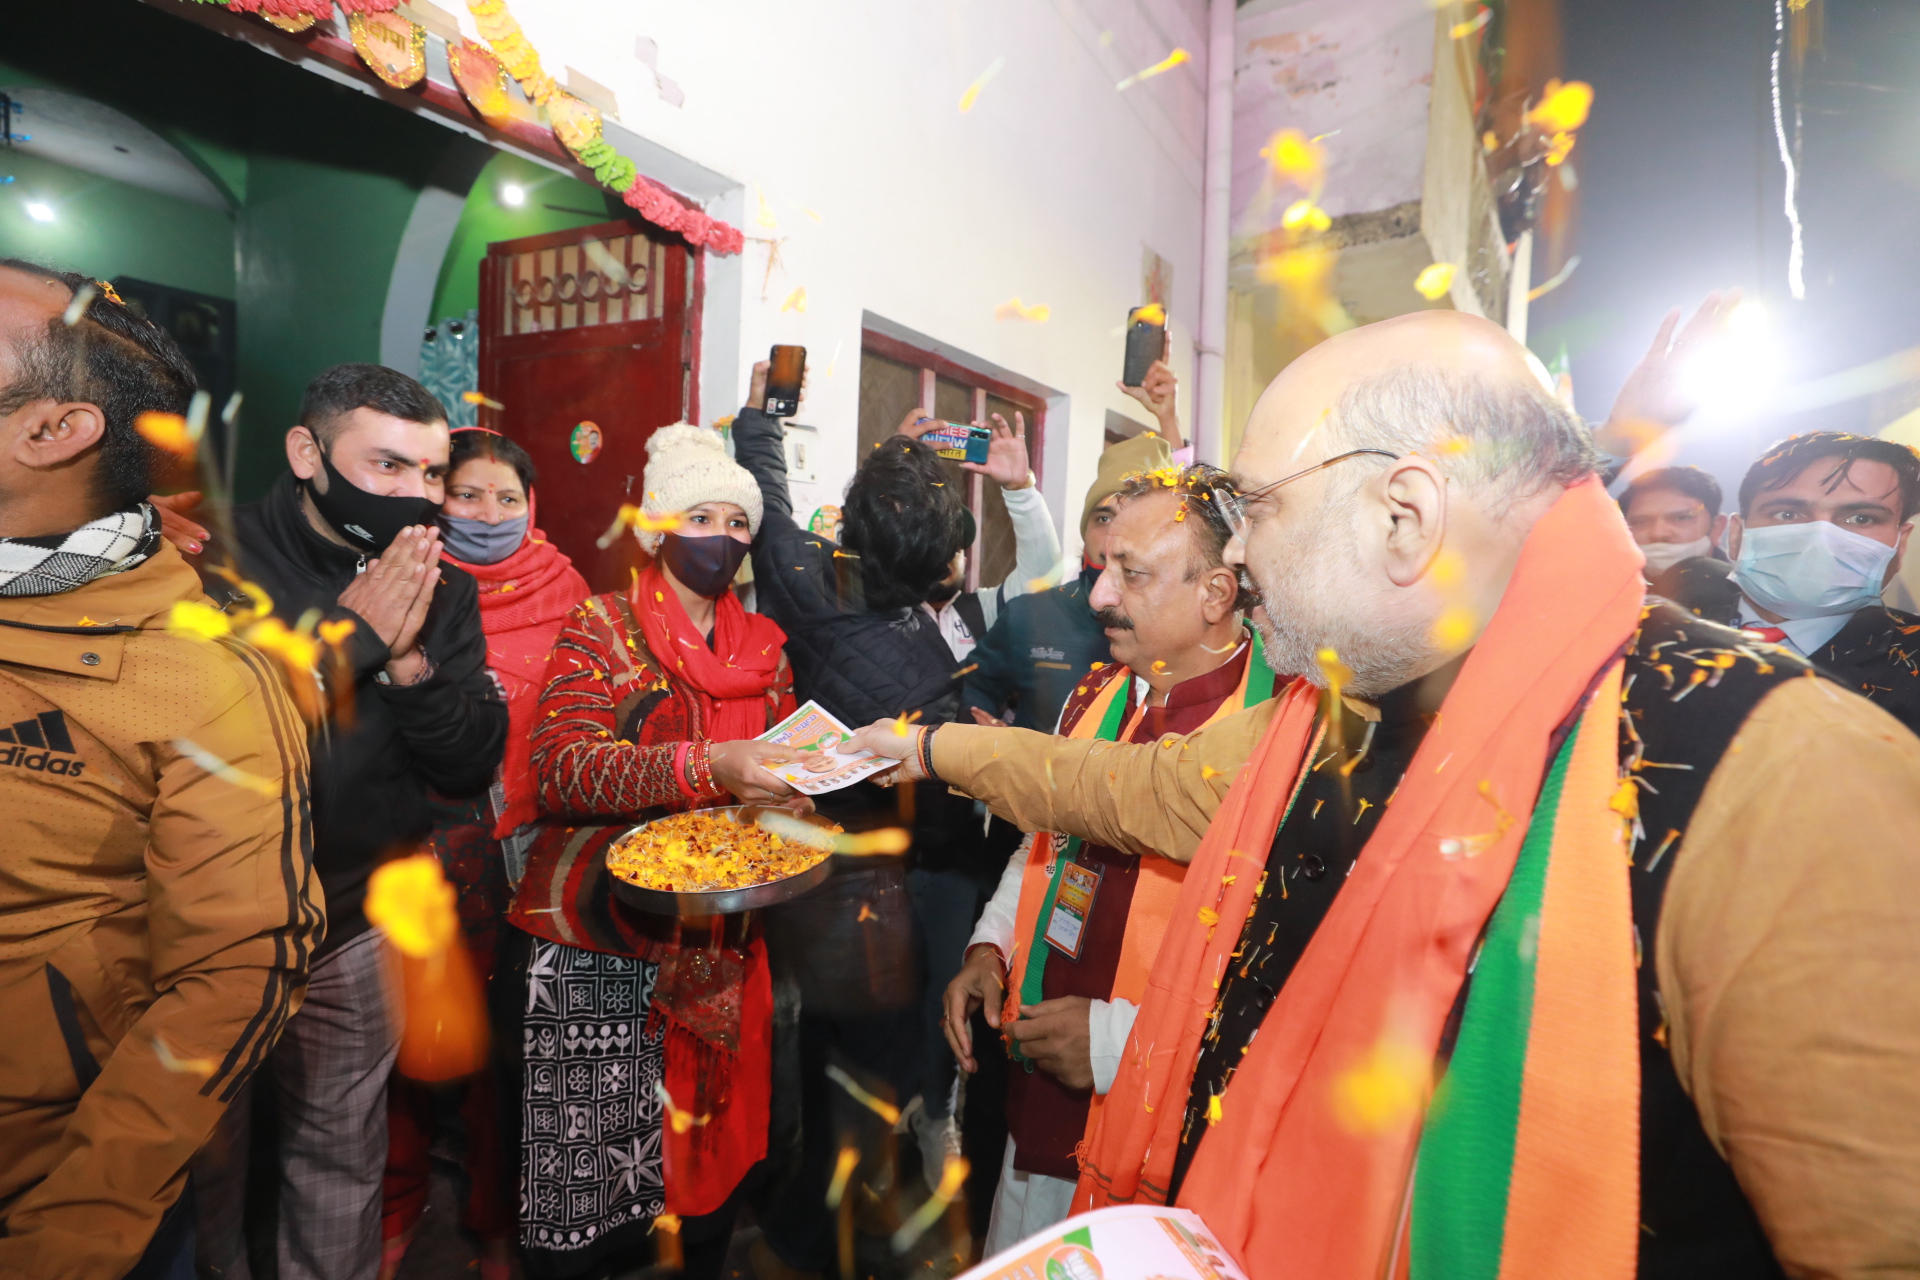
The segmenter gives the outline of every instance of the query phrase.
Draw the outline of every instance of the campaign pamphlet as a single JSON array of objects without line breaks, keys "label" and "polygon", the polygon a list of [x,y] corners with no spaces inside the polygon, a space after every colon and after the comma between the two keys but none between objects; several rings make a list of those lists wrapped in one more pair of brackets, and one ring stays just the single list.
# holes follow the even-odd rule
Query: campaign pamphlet
[{"label": "campaign pamphlet", "polygon": [[986,1260],[960,1276],[956,1280],[1248,1280],[1245,1271],[1215,1239],[1200,1217],[1190,1210],[1165,1206],[1125,1205],[1074,1216]]},{"label": "campaign pamphlet", "polygon": [[853,731],[811,700],[758,739],[788,747],[812,760],[819,759],[817,753],[826,752],[842,763],[829,772],[813,772],[806,767],[807,761],[788,764],[762,766],[800,792],[811,796],[838,790],[873,774],[894,766],[898,762],[865,750],[840,754],[838,746],[852,737]]}]

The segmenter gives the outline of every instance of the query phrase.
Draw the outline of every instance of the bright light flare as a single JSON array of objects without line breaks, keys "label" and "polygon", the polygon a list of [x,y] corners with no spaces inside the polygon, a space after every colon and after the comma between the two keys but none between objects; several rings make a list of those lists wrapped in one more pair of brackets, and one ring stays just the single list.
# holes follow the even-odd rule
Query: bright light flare
[{"label": "bright light flare", "polygon": [[516,209],[524,207],[527,201],[528,193],[522,185],[512,182],[506,182],[499,189],[500,202],[507,207]]},{"label": "bright light flare", "polygon": [[27,214],[32,220],[43,223],[51,223],[55,221],[56,215],[52,206],[42,201],[30,201],[25,204],[24,209]]},{"label": "bright light flare", "polygon": [[1770,316],[1758,301],[1746,298],[1734,307],[1720,333],[1687,354],[1681,376],[1682,390],[1705,409],[1739,413],[1757,408],[1780,390],[1783,353]]}]

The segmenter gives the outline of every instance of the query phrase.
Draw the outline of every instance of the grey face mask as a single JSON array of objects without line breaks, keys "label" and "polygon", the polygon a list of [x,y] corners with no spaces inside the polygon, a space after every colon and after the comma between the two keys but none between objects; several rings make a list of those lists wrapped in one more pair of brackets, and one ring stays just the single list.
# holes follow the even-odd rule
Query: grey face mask
[{"label": "grey face mask", "polygon": [[528,519],[524,516],[494,524],[442,514],[440,518],[445,549],[456,559],[472,564],[495,564],[505,559],[518,549],[525,537]]}]

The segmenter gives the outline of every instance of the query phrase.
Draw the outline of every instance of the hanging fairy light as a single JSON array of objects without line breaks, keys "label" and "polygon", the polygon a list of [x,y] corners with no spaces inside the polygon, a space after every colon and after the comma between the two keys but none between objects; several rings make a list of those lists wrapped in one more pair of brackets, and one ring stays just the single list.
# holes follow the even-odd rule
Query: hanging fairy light
[{"label": "hanging fairy light", "polygon": [[1786,0],[1775,0],[1776,38],[1770,65],[1771,100],[1774,132],[1785,176],[1784,209],[1790,228],[1790,241],[1787,276],[1790,293],[1795,300],[1805,300],[1805,289],[1803,271],[1803,230],[1797,206],[1798,174],[1784,126],[1781,81],[1781,66],[1786,37]]}]

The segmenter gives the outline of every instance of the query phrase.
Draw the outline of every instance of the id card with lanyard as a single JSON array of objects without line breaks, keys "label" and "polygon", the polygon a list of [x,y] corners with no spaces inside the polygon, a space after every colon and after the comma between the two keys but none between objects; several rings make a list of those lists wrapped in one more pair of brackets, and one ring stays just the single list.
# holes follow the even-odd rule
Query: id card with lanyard
[{"label": "id card with lanyard", "polygon": [[[1077,962],[1082,950],[1086,924],[1095,904],[1103,872],[1078,865],[1076,859],[1083,842],[1078,836],[1069,838],[1058,850],[1030,940],[1018,984],[1018,1004],[1024,1008],[1044,1000],[1044,980],[1050,952],[1056,951]],[[1263,647],[1256,633],[1249,636],[1250,650],[1237,694],[1228,696],[1208,719],[1206,725],[1271,698],[1275,676],[1264,659]],[[1111,685],[1112,691],[1093,737],[1101,741],[1120,742],[1136,727],[1126,716],[1125,689],[1132,678],[1130,673],[1116,672]],[[1030,1071],[1034,1066],[1020,1051],[1017,1041],[1007,1038],[1010,1054]],[[1132,719],[1144,714],[1145,702]]]}]

